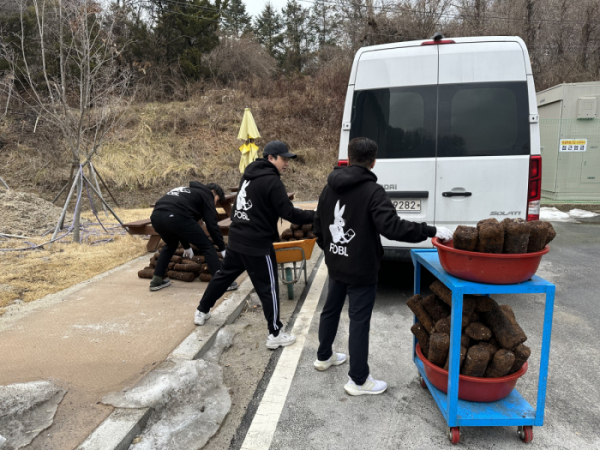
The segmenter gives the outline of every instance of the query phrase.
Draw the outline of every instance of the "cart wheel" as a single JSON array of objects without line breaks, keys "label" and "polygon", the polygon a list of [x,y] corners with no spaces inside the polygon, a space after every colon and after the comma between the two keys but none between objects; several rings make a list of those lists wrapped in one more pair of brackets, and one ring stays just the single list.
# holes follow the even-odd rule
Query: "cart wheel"
[{"label": "cart wheel", "polygon": [[293,280],[292,270],[290,267],[286,267],[285,269],[286,281],[290,282],[288,283],[287,286],[288,296],[288,300],[293,300],[294,296],[294,285],[291,281]]},{"label": "cart wheel", "polygon": [[533,431],[531,426],[519,426],[518,429],[518,434],[520,438],[524,443],[528,443],[532,441],[533,439]]},{"label": "cart wheel", "polygon": [[419,377],[420,381],[420,384],[422,388],[427,388],[427,385],[422,376]]},{"label": "cart wheel", "polygon": [[448,429],[448,437],[451,443],[454,445],[458,444],[460,440],[460,434],[459,427],[451,427],[449,428]]}]

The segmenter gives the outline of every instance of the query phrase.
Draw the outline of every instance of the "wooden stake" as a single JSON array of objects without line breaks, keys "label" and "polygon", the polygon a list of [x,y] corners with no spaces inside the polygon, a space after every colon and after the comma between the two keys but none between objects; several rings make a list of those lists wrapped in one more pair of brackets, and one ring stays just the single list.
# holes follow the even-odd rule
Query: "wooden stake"
[{"label": "wooden stake", "polygon": [[88,179],[82,174],[83,179],[86,183],[87,181],[88,186],[98,197],[120,224],[120,225],[124,227],[124,224],[112,209],[101,196],[92,185]]},{"label": "wooden stake", "polygon": [[100,180],[102,184],[108,192],[110,196],[118,208],[120,206],[112,194],[112,193],[104,181],[97,169],[94,169],[95,172]]},{"label": "wooden stake", "polygon": [[68,195],[62,211],[58,222],[54,232],[51,240],[55,239],[64,222],[65,217],[67,209],[71,199],[80,174],[79,175],[79,171],[76,175]]},{"label": "wooden stake", "polygon": [[[91,161],[90,160],[89,165],[90,173],[96,187],[96,189],[101,195],[101,189],[100,189],[96,175],[96,170]],[[103,209],[107,219],[108,217],[108,213],[106,208],[103,203],[102,205]]]}]

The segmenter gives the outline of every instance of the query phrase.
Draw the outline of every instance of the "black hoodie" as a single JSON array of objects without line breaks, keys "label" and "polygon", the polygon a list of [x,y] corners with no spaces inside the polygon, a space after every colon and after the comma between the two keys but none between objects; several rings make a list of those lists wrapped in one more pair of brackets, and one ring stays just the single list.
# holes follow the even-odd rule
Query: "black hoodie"
[{"label": "black hoodie", "polygon": [[229,230],[229,236],[228,247],[237,252],[252,256],[268,255],[272,246],[272,243],[279,240],[277,225],[277,221],[280,217],[294,224],[305,224],[313,222],[314,211],[307,211],[295,208],[289,199],[277,168],[269,161],[261,158],[256,160],[247,167],[240,182],[238,193],[231,217],[232,223]]},{"label": "black hoodie", "polygon": [[219,251],[223,251],[225,246],[222,234],[218,225],[218,219],[212,191],[202,184],[193,180],[188,187],[182,187],[176,188],[170,191],[156,202],[154,210],[159,211],[166,211],[178,214],[185,217],[191,218],[196,221],[203,219],[215,245],[219,248]]},{"label": "black hoodie", "polygon": [[367,168],[357,165],[352,165],[344,168],[338,167],[329,175],[327,185],[321,193],[315,217],[315,233],[318,245],[324,250],[329,276],[335,280],[349,284],[362,285],[376,284],[380,261],[383,254],[380,235],[392,240],[417,243],[435,236],[436,228],[425,223],[417,223],[400,219],[395,209],[382,186],[378,184],[376,175]]}]

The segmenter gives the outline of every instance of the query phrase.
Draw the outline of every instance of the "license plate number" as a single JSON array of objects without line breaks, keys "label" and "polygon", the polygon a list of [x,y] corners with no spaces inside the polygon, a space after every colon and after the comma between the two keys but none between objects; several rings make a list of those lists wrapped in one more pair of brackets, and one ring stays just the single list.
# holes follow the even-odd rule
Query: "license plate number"
[{"label": "license plate number", "polygon": [[421,212],[421,199],[404,199],[402,200],[392,200],[392,203],[397,211],[410,211]]}]

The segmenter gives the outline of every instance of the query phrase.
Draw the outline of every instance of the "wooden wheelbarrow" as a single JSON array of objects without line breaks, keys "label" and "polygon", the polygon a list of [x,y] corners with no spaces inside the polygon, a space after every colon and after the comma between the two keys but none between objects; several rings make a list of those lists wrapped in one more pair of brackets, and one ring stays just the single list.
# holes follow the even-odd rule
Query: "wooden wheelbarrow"
[{"label": "wooden wheelbarrow", "polygon": [[[294,284],[298,282],[304,271],[305,284],[307,284],[307,260],[311,258],[316,239],[306,239],[297,241],[283,242],[273,243],[274,246],[278,268],[281,272],[281,280],[287,287],[289,300],[294,299]],[[286,263],[293,263],[293,272],[291,267],[285,267]],[[299,268],[295,263],[300,263]]]}]

